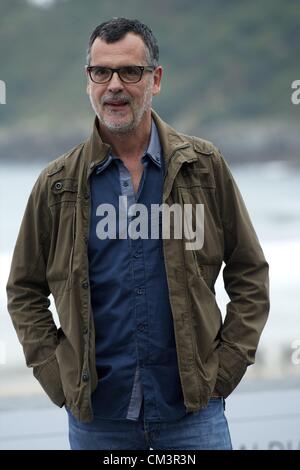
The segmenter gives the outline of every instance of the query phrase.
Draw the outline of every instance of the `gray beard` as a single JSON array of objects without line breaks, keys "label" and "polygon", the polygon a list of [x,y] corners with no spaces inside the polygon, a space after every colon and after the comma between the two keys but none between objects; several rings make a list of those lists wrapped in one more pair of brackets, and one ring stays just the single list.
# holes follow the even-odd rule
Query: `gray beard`
[{"label": "gray beard", "polygon": [[125,125],[124,124],[118,125],[108,125],[100,116],[96,111],[94,108],[94,110],[99,120],[100,124],[101,124],[109,130],[112,134],[119,135],[123,135],[132,133],[135,129],[137,127],[134,118],[129,124]]},{"label": "gray beard", "polygon": [[109,125],[102,119],[97,110],[90,96],[89,96],[92,107],[99,120],[100,124],[108,129],[112,134],[117,135],[121,135],[132,134],[138,126],[141,121],[144,114],[151,108],[152,102],[152,95],[150,89],[150,85],[147,90],[142,108],[143,110],[141,114],[140,109],[137,114],[133,118],[132,122],[126,125]]}]

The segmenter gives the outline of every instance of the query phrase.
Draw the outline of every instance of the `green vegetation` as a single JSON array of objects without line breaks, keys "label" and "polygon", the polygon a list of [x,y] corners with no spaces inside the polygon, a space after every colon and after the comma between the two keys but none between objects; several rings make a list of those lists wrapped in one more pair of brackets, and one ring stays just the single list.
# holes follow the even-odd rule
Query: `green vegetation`
[{"label": "green vegetation", "polygon": [[163,117],[187,132],[197,133],[199,129],[226,123],[261,120],[299,121],[300,106],[292,106],[290,97],[292,80],[300,79],[299,51],[300,45],[300,0],[266,0],[249,2],[238,0],[153,0],[148,2],[136,0],[58,0],[48,7],[37,7],[24,0],[1,0],[0,21],[0,79],[5,81],[7,86],[7,104],[0,107],[0,114],[2,133],[8,129],[50,129],[54,132],[70,129],[89,129],[92,113],[85,91],[85,79],[83,68],[85,61],[85,51],[90,33],[96,25],[114,16],[136,17],[150,25],[159,40],[161,53],[161,62],[165,70],[162,93],[154,101],[154,106]]}]

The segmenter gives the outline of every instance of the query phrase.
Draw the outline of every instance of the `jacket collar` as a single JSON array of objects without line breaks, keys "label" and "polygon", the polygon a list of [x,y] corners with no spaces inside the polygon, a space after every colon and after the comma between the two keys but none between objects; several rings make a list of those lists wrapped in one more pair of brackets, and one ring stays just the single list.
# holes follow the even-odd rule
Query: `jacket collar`
[{"label": "jacket collar", "polygon": [[[188,149],[192,147],[191,143],[185,139],[183,135],[177,132],[170,126],[160,118],[158,114],[152,109],[151,111],[152,117],[157,127],[158,132],[162,149],[163,156],[168,167],[169,161],[176,151],[180,149]],[[98,124],[98,118],[95,116],[92,134],[86,143],[85,152],[85,160],[89,168],[88,172],[88,176],[95,166],[102,163],[111,151],[111,146],[102,141],[99,133]],[[180,154],[180,161],[188,161],[194,159],[193,152],[186,151]]]}]

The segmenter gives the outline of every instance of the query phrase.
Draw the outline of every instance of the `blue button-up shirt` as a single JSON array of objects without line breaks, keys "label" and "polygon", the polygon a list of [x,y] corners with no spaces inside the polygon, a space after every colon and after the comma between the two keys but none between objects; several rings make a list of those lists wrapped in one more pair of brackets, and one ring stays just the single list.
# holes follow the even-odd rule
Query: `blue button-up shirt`
[{"label": "blue button-up shirt", "polygon": [[[161,216],[159,226],[159,237],[151,237],[151,204],[162,204],[164,173],[164,164],[158,132],[152,120],[151,136],[148,148],[141,159],[144,169],[137,193],[134,192],[130,174],[121,159],[111,154],[95,170],[91,177],[91,219],[89,243],[89,256],[91,297],[96,336],[96,363],[99,380],[97,389],[92,396],[93,412],[98,417],[117,420],[127,419],[137,420],[143,403],[145,419],[149,421],[170,421],[178,419],[186,414],[179,375],[172,314],[169,299],[167,282],[163,256],[161,233]],[[132,213],[128,213],[130,206],[137,203],[142,204],[147,208],[148,228],[149,238],[135,238],[129,235],[127,225],[133,221]],[[101,211],[99,206],[103,204],[110,204],[109,212]],[[108,231],[108,238],[99,235],[99,229]],[[115,230],[116,237],[111,237]],[[126,228],[124,232],[124,218]]]}]

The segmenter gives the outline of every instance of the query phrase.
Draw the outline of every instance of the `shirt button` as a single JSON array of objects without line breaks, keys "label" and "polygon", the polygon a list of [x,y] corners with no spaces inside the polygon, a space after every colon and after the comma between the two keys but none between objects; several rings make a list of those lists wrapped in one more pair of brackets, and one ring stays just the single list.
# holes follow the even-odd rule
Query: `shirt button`
[{"label": "shirt button", "polygon": [[143,288],[137,288],[136,291],[137,295],[144,295],[145,291],[145,289]]},{"label": "shirt button", "polygon": [[82,287],[85,289],[87,289],[89,287],[89,283],[87,281],[83,281],[82,283]]},{"label": "shirt button", "polygon": [[88,382],[89,379],[89,375],[87,371],[84,371],[82,375],[82,378],[84,382]]},{"label": "shirt button", "polygon": [[137,327],[139,332],[140,330],[141,332],[145,330],[145,324],[139,324]]},{"label": "shirt button", "polygon": [[126,181],[123,181],[123,186],[126,187],[130,184]]}]

